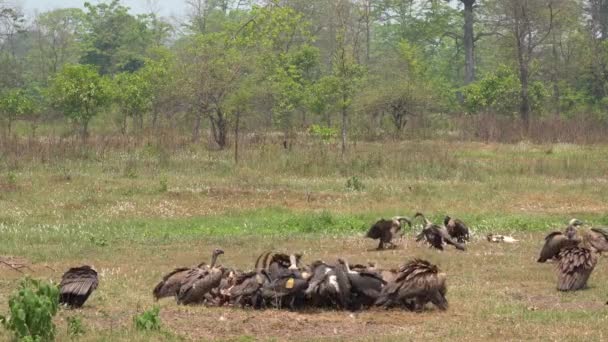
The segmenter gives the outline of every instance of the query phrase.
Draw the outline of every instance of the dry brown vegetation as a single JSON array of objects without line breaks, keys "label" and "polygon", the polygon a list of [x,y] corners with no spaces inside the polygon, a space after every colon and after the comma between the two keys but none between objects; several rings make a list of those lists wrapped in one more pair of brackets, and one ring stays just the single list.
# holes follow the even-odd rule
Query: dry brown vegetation
[{"label": "dry brown vegetation", "polygon": [[[87,148],[38,143],[23,146],[18,154],[4,151],[0,166],[0,184],[12,190],[0,192],[0,255],[28,261],[22,274],[0,263],[0,313],[6,312],[8,298],[24,274],[57,281],[68,267],[88,263],[100,271],[100,287],[80,311],[61,311],[57,319],[60,340],[67,340],[66,318],[80,315],[87,329],[81,340],[133,341],[162,340],[424,340],[605,340],[607,266],[603,258],[591,277],[588,290],[565,294],[556,292],[553,265],[535,263],[545,232],[564,226],[573,215],[594,225],[607,224],[605,195],[608,188],[605,146],[407,142],[386,144],[358,143],[344,161],[334,145],[305,140],[288,152],[271,143],[246,145],[240,164],[234,165],[228,152],[209,151],[196,145],[161,145],[154,141],[134,142],[130,149],[121,144],[103,149],[93,140]],[[192,265],[207,259],[211,249],[220,246],[227,252],[220,260],[225,265],[249,270],[258,254],[267,249],[304,252],[305,263],[320,259],[331,262],[342,256],[353,262],[375,261],[386,267],[395,267],[414,257],[427,258],[448,274],[448,312],[430,309],[423,313],[375,310],[357,313],[330,311],[285,312],[178,306],[171,300],[161,301],[162,332],[144,334],[133,329],[132,316],[155,305],[150,291],[163,274],[174,267]],[[377,243],[362,237],[366,229],[380,216],[411,215],[421,209],[437,222],[446,214],[464,219],[476,234],[466,253],[450,249],[442,253],[414,244],[413,235],[420,229],[419,222],[397,249],[383,252],[370,251]],[[482,238],[489,232],[511,234],[522,242],[514,245],[490,244]],[[347,188],[347,180],[357,177],[361,189]],[[0,339],[8,338],[7,332],[0,329]]]}]

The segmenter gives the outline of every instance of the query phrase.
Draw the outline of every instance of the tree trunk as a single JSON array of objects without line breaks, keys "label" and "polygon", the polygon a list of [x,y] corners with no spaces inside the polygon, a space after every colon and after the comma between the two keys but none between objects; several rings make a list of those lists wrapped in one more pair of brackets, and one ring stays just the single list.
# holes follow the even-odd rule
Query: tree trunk
[{"label": "tree trunk", "polygon": [[154,106],[152,113],[152,128],[155,129],[157,128],[158,113],[158,109],[157,111],[156,106]]},{"label": "tree trunk", "polygon": [[216,118],[210,115],[210,119],[212,127],[212,132],[214,140],[218,145],[219,149],[223,149],[227,146],[227,142],[228,126],[227,121],[221,109],[216,109]]},{"label": "tree trunk", "polygon": [[608,39],[608,0],[598,0],[600,1],[599,16],[600,25],[601,37],[602,41]]},{"label": "tree trunk", "polygon": [[83,142],[86,142],[87,139],[89,134],[88,129],[89,121],[88,119],[83,121],[82,133],[81,138]]},{"label": "tree trunk", "polygon": [[371,0],[367,0],[365,4],[365,14],[366,36],[366,65],[369,65],[370,61],[371,39]]},{"label": "tree trunk", "polygon": [[553,31],[552,38],[552,47],[553,67],[551,72],[551,76],[553,85],[553,95],[554,109],[556,114],[559,115],[561,111],[560,102],[560,95],[558,71],[559,65],[559,56],[557,50],[557,44],[556,35]]},{"label": "tree trunk", "polygon": [[10,138],[12,132],[12,128],[13,120],[9,114],[8,121],[8,137]]},{"label": "tree trunk", "polygon": [[[342,106],[342,118],[341,139],[342,140],[341,147],[341,151],[342,157],[344,157],[346,153],[346,149],[347,129],[347,110],[346,106]],[[347,98],[344,98],[343,101],[346,102]]]},{"label": "tree trunk", "polygon": [[475,67],[474,44],[474,15],[473,11],[476,0],[461,0],[464,5],[464,36],[465,62],[465,85],[469,84],[475,80]]},{"label": "tree trunk", "polygon": [[234,154],[235,164],[238,164],[239,160],[239,133],[240,115],[241,115],[239,110],[238,109],[235,113],[236,118],[235,119],[235,123],[234,136],[235,134],[234,140],[235,138],[234,145],[235,145],[234,150]]},{"label": "tree trunk", "polygon": [[195,115],[195,119],[192,136],[192,141],[196,143],[197,142],[199,141],[200,137],[200,129],[201,125],[202,113],[199,111],[197,111]]},{"label": "tree trunk", "polygon": [[326,111],[324,117],[325,115],[325,120],[327,127],[331,127],[331,113],[328,111]]},{"label": "tree trunk", "polygon": [[524,131],[527,136],[530,126],[530,103],[528,90],[529,76],[528,64],[521,55],[520,57],[520,67],[519,65],[520,73],[520,81],[521,85],[520,100],[520,116],[523,122],[524,126]]},{"label": "tree trunk", "polygon": [[127,131],[127,117],[129,117],[125,114],[124,116],[123,114],[123,118],[121,127],[121,131],[122,135],[126,135]]}]

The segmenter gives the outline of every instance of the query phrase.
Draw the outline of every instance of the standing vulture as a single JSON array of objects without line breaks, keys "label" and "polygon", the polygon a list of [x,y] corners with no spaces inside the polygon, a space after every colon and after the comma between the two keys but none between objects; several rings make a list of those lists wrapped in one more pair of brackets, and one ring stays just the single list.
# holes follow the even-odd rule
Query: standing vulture
[{"label": "standing vulture", "polygon": [[98,279],[97,272],[89,266],[84,266],[71,268],[63,274],[60,286],[60,294],[59,303],[72,308],[81,308],[83,305],[91,294],[98,286]]},{"label": "standing vulture", "polygon": [[389,220],[381,219],[371,226],[366,235],[366,237],[373,239],[379,239],[379,244],[377,248],[379,250],[385,248],[385,245],[389,245],[392,247],[396,246],[391,242],[394,237],[398,234],[402,227],[402,223],[405,222],[411,227],[411,221],[409,218],[402,216],[396,216]]},{"label": "standing vulture", "polygon": [[449,234],[446,227],[442,227],[433,223],[425,217],[422,213],[417,212],[414,217],[421,217],[424,221],[424,225],[423,229],[420,234],[419,233],[415,241],[420,241],[424,239],[433,247],[442,251],[444,242],[450,244],[454,246],[458,249],[464,251],[466,250],[465,245],[454,240]]},{"label": "standing vulture", "polygon": [[213,251],[211,263],[208,267],[197,267],[189,270],[180,285],[179,290],[177,293],[177,303],[185,305],[202,303],[208,299],[208,293],[220,285],[223,275],[225,269],[222,267],[217,267],[215,266],[218,256],[225,253],[220,249],[216,249]]},{"label": "standing vulture", "polygon": [[578,245],[565,247],[559,252],[558,259],[557,272],[558,276],[557,287],[558,291],[575,291],[586,287],[587,281],[597,263],[599,253],[608,251],[608,230],[604,229],[591,229],[581,233],[583,239]]},{"label": "standing vulture", "polygon": [[444,224],[450,236],[455,239],[460,243],[464,243],[465,241],[469,241],[469,229],[464,222],[456,218],[452,218],[449,216],[444,217]]},{"label": "standing vulture", "polygon": [[398,306],[404,306],[411,310],[419,311],[423,309],[426,303],[431,302],[441,310],[446,310],[449,305],[445,296],[447,291],[446,282],[446,275],[439,270],[437,266],[432,264],[427,261],[419,259],[415,259],[402,266],[396,279],[384,287],[375,304],[387,308]]},{"label": "standing vulture", "polygon": [[566,229],[564,233],[557,231],[552,232],[545,237],[545,242],[537,262],[542,263],[548,261],[546,260],[555,259],[559,255],[560,251],[564,248],[577,245],[581,241],[575,238],[577,228],[583,224],[582,222],[576,219],[572,219]]}]

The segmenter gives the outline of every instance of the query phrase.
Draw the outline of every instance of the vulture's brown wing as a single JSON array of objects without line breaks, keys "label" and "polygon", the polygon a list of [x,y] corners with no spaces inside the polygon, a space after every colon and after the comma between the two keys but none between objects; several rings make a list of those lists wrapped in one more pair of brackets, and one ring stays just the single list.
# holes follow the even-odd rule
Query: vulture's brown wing
[{"label": "vulture's brown wing", "polygon": [[573,246],[577,245],[579,241],[572,239],[568,239],[565,235],[560,232],[551,232],[545,239],[545,243],[541,251],[539,258],[536,262],[544,262],[550,259],[556,258],[559,254],[562,249],[569,246]]},{"label": "vulture's brown wing", "polygon": [[262,284],[255,276],[249,278],[241,283],[232,287],[229,293],[230,297],[235,298],[242,296],[250,296],[254,294],[261,288]]},{"label": "vulture's brown wing", "polygon": [[434,265],[424,260],[417,259],[409,263],[406,271],[408,275],[404,283],[399,292],[398,296],[401,301],[406,301],[415,298],[423,298],[434,303],[438,307],[443,310],[447,309],[448,304],[445,295],[447,291],[445,280],[445,275],[439,273],[439,269]]},{"label": "vulture's brown wing", "polygon": [[157,284],[153,290],[153,295],[156,300],[166,297],[175,296],[179,290],[182,282],[186,276],[190,268],[176,268],[171,272],[165,275],[161,281]]},{"label": "vulture's brown wing", "polygon": [[390,220],[381,219],[371,226],[366,235],[366,237],[373,239],[378,239],[382,237],[386,234],[386,232],[390,230],[392,226],[392,221]]},{"label": "vulture's brown wing", "polygon": [[608,230],[603,228],[592,228],[590,235],[591,240],[590,242],[593,248],[595,248],[599,252],[608,252]]},{"label": "vulture's brown wing", "polygon": [[349,280],[354,291],[362,293],[366,296],[373,298],[377,298],[381,292],[383,287],[386,283],[379,275],[370,273],[365,273],[349,273],[348,276]]},{"label": "vulture's brown wing", "polygon": [[214,268],[209,270],[201,269],[194,269],[189,272],[180,289],[178,295],[178,303],[186,305],[190,304],[201,303],[205,300],[205,295],[213,289],[218,287],[220,285],[222,277],[222,272],[219,268]]},{"label": "vulture's brown wing", "polygon": [[603,236],[603,238],[607,239],[608,241],[608,228],[592,228],[591,231],[592,231]]},{"label": "vulture's brown wing", "polygon": [[436,231],[440,235],[442,240],[449,244],[453,245],[454,246],[458,249],[462,251],[463,251],[467,250],[464,244],[458,242],[452,238],[445,227],[434,226]]},{"label": "vulture's brown wing", "polygon": [[559,255],[559,262],[557,266],[558,280],[557,288],[561,291],[572,291],[581,289],[585,287],[588,279],[592,272],[597,262],[597,256],[590,249],[575,246],[563,248]]},{"label": "vulture's brown wing", "polygon": [[59,302],[74,307],[81,307],[91,294],[98,286],[98,281],[97,272],[88,266],[83,266],[81,267],[71,268],[62,276],[62,280],[59,286],[60,288],[60,298]]}]

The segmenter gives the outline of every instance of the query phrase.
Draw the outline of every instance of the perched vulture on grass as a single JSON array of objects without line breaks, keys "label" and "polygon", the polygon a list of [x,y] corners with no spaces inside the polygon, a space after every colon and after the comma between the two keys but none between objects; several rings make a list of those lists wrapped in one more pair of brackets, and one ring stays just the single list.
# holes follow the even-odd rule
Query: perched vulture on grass
[{"label": "perched vulture on grass", "polygon": [[210,299],[209,293],[214,289],[219,287],[222,280],[225,269],[222,267],[217,267],[215,266],[218,256],[225,253],[220,249],[214,249],[210,266],[198,267],[190,269],[183,280],[177,294],[177,300],[178,304],[188,305],[193,304],[200,304]]},{"label": "perched vulture on grass", "polygon": [[98,286],[98,279],[97,272],[89,266],[84,266],[71,268],[63,274],[60,286],[60,294],[59,303],[72,308],[81,308],[91,294]]},{"label": "perched vulture on grass", "polygon": [[[153,295],[156,300],[167,297],[173,297],[177,295],[179,291],[181,286],[189,272],[194,269],[203,269],[207,267],[204,262],[195,267],[187,267],[177,268],[172,271],[164,276],[162,280],[157,284],[153,290]],[[217,257],[217,256],[224,253],[219,249],[213,250],[212,259],[212,265]]]},{"label": "perched vulture on grass", "polygon": [[591,229],[581,233],[582,237],[582,242],[575,246],[569,246],[562,249],[559,253],[558,257],[557,272],[558,276],[557,287],[558,291],[575,291],[585,288],[588,280],[593,270],[597,263],[599,253],[608,251],[608,230],[604,229]]},{"label": "perched vulture on grass", "polygon": [[385,286],[375,303],[376,305],[386,308],[397,306],[405,307],[411,310],[418,311],[422,310],[426,303],[430,302],[442,310],[446,310],[449,305],[445,296],[447,292],[446,281],[446,275],[439,270],[437,266],[432,264],[427,261],[419,259],[415,259],[401,266],[396,279]]},{"label": "perched vulture on grass", "polygon": [[394,237],[401,231],[403,222],[406,222],[411,228],[411,221],[409,218],[401,216],[397,216],[389,220],[381,219],[371,226],[366,235],[366,237],[373,239],[379,239],[379,244],[377,248],[379,251],[387,246],[385,245],[390,245],[391,248],[396,246],[391,242]]},{"label": "perched vulture on grass", "polygon": [[572,219],[566,229],[564,233],[557,231],[552,232],[545,237],[545,242],[537,262],[542,263],[548,260],[555,259],[563,248],[579,245],[580,240],[575,238],[577,228],[583,224],[582,222],[576,219]]},{"label": "perched vulture on grass", "polygon": [[444,217],[444,225],[446,228],[450,237],[457,240],[460,243],[464,243],[465,241],[469,241],[470,236],[469,235],[469,229],[464,222],[456,218],[452,218],[449,216]]},{"label": "perched vulture on grass", "polygon": [[440,250],[443,250],[443,244],[445,243],[450,244],[454,246],[458,249],[464,251],[466,250],[465,245],[454,240],[449,234],[446,227],[442,227],[433,223],[425,217],[422,213],[417,212],[414,217],[421,217],[424,221],[424,225],[423,229],[420,234],[419,233],[415,241],[420,241],[425,240],[433,247]]}]

